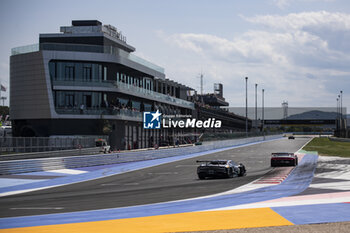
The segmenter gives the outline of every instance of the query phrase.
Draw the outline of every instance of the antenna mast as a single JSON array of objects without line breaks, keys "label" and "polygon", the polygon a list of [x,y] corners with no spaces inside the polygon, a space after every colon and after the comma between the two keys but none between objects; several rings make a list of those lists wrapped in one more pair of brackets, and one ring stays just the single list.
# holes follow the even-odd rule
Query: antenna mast
[{"label": "antenna mast", "polygon": [[200,77],[200,88],[201,92],[200,92],[202,96],[203,94],[203,75],[201,71],[200,75],[199,79]]}]

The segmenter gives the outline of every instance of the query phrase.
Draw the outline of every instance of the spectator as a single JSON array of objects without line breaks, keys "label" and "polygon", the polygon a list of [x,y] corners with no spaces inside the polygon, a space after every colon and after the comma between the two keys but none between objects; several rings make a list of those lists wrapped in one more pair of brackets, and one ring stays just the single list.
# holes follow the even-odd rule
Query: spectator
[{"label": "spectator", "polygon": [[83,114],[84,112],[84,108],[85,108],[84,104],[81,104],[80,107],[80,114]]}]

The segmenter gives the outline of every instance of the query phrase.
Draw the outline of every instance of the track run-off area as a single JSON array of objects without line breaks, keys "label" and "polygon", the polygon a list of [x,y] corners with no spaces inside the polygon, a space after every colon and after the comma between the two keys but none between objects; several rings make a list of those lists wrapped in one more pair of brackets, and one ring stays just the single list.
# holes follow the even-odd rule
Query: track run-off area
[{"label": "track run-off area", "polygon": [[[311,138],[297,138],[291,141],[285,138],[195,154],[155,160],[103,166],[19,174],[4,176],[0,176],[0,232],[164,232],[202,231],[228,229],[350,221],[350,160],[333,157],[320,157],[315,153],[300,150]],[[197,160],[230,159],[244,164],[247,169],[247,176],[228,179],[213,179],[199,180],[196,173]],[[270,168],[270,157],[272,152],[297,152],[299,159],[299,165],[295,167]]]}]

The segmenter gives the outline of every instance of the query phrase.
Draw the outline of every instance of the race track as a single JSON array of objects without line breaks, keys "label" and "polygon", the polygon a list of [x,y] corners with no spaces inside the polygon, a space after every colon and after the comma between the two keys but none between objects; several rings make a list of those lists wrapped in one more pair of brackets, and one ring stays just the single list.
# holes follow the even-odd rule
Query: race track
[{"label": "race track", "polygon": [[[111,208],[132,206],[164,202],[204,196],[224,192],[241,186],[249,183],[257,179],[271,170],[270,165],[270,154],[273,152],[279,152],[283,151],[294,152],[301,148],[310,138],[297,138],[293,140],[282,139],[228,150],[203,156],[179,161],[133,171],[107,177],[74,184],[10,196],[0,198],[0,217],[7,217],[24,216],[55,213],[60,213]],[[201,160],[212,159],[231,159],[237,162],[242,162],[247,167],[247,176],[230,179],[218,179],[198,180],[196,173],[196,160]]]}]

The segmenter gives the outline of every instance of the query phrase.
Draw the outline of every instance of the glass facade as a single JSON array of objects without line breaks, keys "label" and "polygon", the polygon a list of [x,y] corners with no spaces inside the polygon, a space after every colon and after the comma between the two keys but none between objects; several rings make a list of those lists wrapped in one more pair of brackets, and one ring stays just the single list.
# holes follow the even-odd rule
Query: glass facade
[{"label": "glass facade", "polygon": [[[186,108],[193,108],[193,103],[178,98],[153,91],[155,83],[153,79],[149,77],[141,77],[133,76],[124,71],[117,69],[110,64],[85,62],[77,62],[53,60],[49,62],[49,69],[50,75],[53,85],[61,87],[60,89],[53,90],[55,107],[57,112],[61,114],[89,114],[96,115],[103,114],[112,115],[121,114],[133,117],[139,117],[139,112],[160,110],[165,114],[171,114],[180,113],[180,109],[172,105],[180,105]],[[88,91],[83,89],[78,89],[81,87],[96,87],[117,88],[122,90],[122,92],[117,91],[113,92],[109,91],[94,90],[94,88]],[[64,90],[63,86],[76,86],[78,90]],[[171,93],[171,86],[166,87],[165,92]],[[150,97],[158,99],[155,103]]]},{"label": "glass facade", "polygon": [[102,93],[100,92],[89,92],[69,91],[54,91],[55,107],[58,108],[82,108],[80,107],[87,108],[99,108],[101,107],[102,99]]},{"label": "glass facade", "polygon": [[67,81],[90,82],[100,82],[105,79],[107,71],[106,66],[104,70],[102,64],[90,63],[75,62],[55,61],[50,61],[49,63],[50,75],[52,80],[61,81]]}]

